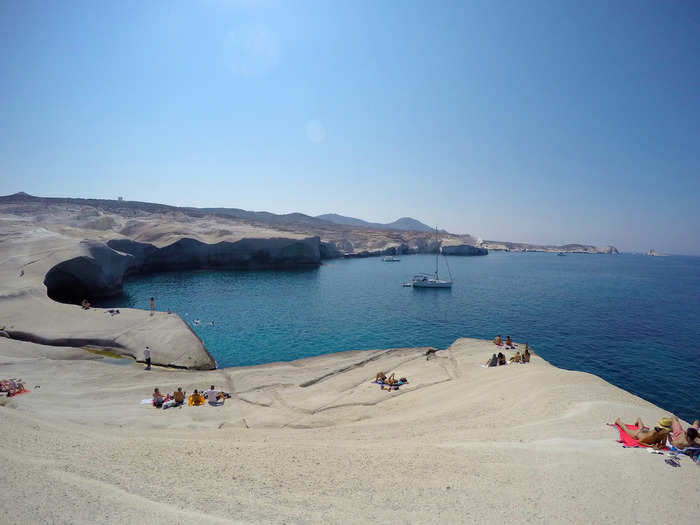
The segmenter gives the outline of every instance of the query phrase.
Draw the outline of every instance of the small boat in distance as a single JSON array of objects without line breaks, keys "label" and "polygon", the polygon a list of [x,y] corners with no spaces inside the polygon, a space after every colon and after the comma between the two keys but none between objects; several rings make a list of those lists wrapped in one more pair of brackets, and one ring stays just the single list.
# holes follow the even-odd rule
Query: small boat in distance
[{"label": "small boat in distance", "polygon": [[[439,255],[441,252],[440,246],[438,240],[438,231],[436,226],[436,239],[437,247],[435,273],[433,274],[418,274],[413,277],[412,282],[412,287],[423,288],[452,288],[452,278],[448,263],[447,266],[450,276],[450,280],[443,280],[439,279],[438,269],[439,265]],[[447,264],[446,256],[443,253],[443,255]]]},{"label": "small boat in distance", "polygon": [[382,258],[383,263],[384,262],[399,262],[400,260],[400,258],[395,256],[389,255],[387,255]]},{"label": "small boat in distance", "polygon": [[558,256],[566,256],[566,254],[562,252],[558,252],[557,255]]}]

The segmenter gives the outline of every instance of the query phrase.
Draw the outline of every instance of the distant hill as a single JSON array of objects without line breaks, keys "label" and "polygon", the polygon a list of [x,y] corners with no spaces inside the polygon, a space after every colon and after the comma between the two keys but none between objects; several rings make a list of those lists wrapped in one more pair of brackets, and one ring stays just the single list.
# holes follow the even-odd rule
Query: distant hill
[{"label": "distant hill", "polygon": [[418,231],[422,232],[435,231],[433,228],[415,219],[408,217],[401,218],[391,223],[374,223],[351,217],[344,216],[332,213],[316,216],[316,218],[337,224],[350,226],[384,230]]},{"label": "distant hill", "polygon": [[65,204],[83,206],[93,206],[105,211],[124,214],[129,211],[136,211],[150,213],[157,213],[180,212],[193,217],[201,217],[207,215],[213,215],[277,225],[296,225],[300,224],[320,227],[324,227],[324,222],[313,217],[299,213],[279,214],[264,212],[249,211],[235,208],[207,208],[179,207],[162,204],[123,200],[43,197],[37,197],[21,191],[12,195],[0,196],[0,204],[33,204],[40,203],[50,205],[58,205]]}]

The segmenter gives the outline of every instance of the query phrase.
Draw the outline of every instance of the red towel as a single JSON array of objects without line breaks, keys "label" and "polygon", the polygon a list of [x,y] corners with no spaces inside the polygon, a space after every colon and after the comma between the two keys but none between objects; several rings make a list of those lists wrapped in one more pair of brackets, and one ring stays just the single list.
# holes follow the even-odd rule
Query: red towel
[{"label": "red towel", "polygon": [[28,393],[31,391],[25,389],[20,391],[19,391],[9,395],[8,397],[13,397],[17,395]]},{"label": "red towel", "polygon": [[[641,443],[637,440],[632,437],[622,428],[619,425],[615,424],[619,431],[619,438],[618,442],[622,443],[626,446],[631,447],[637,447],[648,448],[651,446],[646,444]],[[630,430],[638,430],[638,426],[634,425],[624,425]],[[667,451],[667,446],[663,448]]]}]

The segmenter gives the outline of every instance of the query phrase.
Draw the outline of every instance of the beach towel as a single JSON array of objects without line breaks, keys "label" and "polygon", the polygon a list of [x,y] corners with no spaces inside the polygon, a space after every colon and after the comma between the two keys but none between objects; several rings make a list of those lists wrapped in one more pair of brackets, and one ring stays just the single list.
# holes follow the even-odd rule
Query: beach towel
[{"label": "beach towel", "polygon": [[394,389],[394,390],[398,390],[400,386],[404,385],[408,383],[408,381],[399,381],[396,383],[392,385],[386,384],[384,382],[375,380],[375,381],[370,382],[372,383],[380,385],[380,387],[389,387],[389,390]]},{"label": "beach towel", "polygon": [[[635,439],[627,433],[625,429],[616,424],[614,426],[618,429],[619,433],[619,437],[618,442],[623,444],[623,446],[628,447],[646,448],[650,448],[650,445],[644,444]],[[634,425],[625,425],[627,429],[632,430],[638,430],[638,426]],[[665,451],[669,448],[664,447]]]},{"label": "beach towel", "polygon": [[18,391],[10,394],[9,393],[7,397],[13,397],[17,395],[28,393],[31,391],[25,389],[20,391]]}]

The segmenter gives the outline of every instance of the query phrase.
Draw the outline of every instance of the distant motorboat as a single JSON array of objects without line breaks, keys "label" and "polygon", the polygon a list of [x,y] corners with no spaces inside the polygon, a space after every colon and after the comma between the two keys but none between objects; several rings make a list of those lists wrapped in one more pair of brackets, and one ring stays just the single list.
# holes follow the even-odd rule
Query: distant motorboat
[{"label": "distant motorboat", "polygon": [[562,252],[558,252],[557,255],[558,256],[566,256],[566,254]]},{"label": "distant motorboat", "polygon": [[[439,255],[441,251],[438,242],[438,250],[436,253],[436,259],[435,274],[418,274],[413,277],[412,282],[412,286],[418,288],[451,288],[453,282],[446,256],[443,253],[447,267],[450,276],[450,280],[441,280],[438,273],[439,267]],[[438,240],[438,231],[436,226],[436,243]]]},{"label": "distant motorboat", "polygon": [[384,256],[382,259],[383,262],[399,262],[400,260],[400,258],[395,256],[387,255],[388,256]]}]

